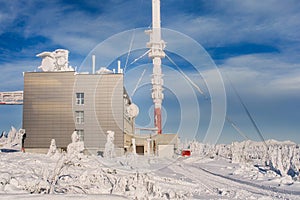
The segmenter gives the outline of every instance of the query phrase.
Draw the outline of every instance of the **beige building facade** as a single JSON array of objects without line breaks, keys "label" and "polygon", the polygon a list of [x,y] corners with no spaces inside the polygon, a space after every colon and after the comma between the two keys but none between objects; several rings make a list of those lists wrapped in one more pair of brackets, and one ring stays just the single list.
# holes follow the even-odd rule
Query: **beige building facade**
[{"label": "beige building facade", "polygon": [[92,154],[102,154],[106,143],[107,131],[115,131],[115,138],[114,143],[117,156],[124,154],[124,134],[133,134],[134,128],[134,120],[126,115],[126,107],[131,104],[130,100],[124,88],[122,73],[99,74],[79,74],[72,71],[69,72],[28,72],[24,74],[24,94],[23,117],[23,127],[26,131],[27,135],[25,142],[25,148],[30,151],[40,152],[44,152],[48,149],[51,139],[55,139],[57,147],[64,150],[71,141],[71,135],[75,129],[83,142],[84,140],[85,149]]}]

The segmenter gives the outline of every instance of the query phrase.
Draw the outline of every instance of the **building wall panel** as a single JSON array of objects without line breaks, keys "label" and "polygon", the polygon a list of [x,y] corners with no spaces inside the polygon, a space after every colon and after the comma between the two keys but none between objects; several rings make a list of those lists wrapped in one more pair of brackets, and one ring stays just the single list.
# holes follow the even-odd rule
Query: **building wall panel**
[{"label": "building wall panel", "polygon": [[[115,148],[124,148],[124,102],[123,97],[124,93],[123,78],[123,74],[108,74],[104,75],[94,74],[79,74],[75,75],[74,72],[34,72],[32,73],[25,73],[24,80],[24,95],[23,118],[23,126],[28,134],[25,142],[25,146],[31,148],[48,148],[52,138],[56,139],[57,146],[64,148],[71,142],[71,134],[75,129],[84,130],[84,141],[86,149],[93,149],[104,150],[106,141],[107,131],[110,130],[115,132]],[[75,115],[76,111],[84,111],[84,124],[76,124]],[[76,93],[84,93],[84,105],[77,105],[76,100]]]},{"label": "building wall panel", "polygon": [[48,148],[52,138],[56,139],[56,143],[58,147],[65,147],[71,142],[70,136],[75,128],[72,113],[72,95],[74,79],[74,72],[34,72],[30,73],[25,73],[24,78],[24,94],[23,117],[23,128],[25,128],[27,135],[25,142],[25,147],[34,148]]}]

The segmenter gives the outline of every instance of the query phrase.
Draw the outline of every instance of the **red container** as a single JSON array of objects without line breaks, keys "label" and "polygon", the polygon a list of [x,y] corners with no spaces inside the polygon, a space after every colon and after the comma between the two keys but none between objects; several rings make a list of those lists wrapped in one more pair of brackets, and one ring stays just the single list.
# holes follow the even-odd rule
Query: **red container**
[{"label": "red container", "polygon": [[189,150],[182,150],[181,154],[181,156],[186,157],[192,156],[191,155],[191,151]]}]

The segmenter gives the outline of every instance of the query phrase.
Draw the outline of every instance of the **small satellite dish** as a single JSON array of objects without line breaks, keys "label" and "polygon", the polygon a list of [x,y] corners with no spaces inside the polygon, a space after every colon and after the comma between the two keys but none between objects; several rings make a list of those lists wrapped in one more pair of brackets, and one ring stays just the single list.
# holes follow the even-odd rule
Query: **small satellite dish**
[{"label": "small satellite dish", "polygon": [[139,112],[139,110],[138,106],[132,103],[133,104],[130,104],[127,108],[127,112],[130,118],[134,118],[138,116]]}]

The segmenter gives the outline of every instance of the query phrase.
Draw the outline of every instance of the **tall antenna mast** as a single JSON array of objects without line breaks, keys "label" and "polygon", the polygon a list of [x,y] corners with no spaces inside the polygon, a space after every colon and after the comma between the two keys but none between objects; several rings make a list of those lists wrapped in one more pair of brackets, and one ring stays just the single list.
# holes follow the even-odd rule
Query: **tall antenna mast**
[{"label": "tall antenna mast", "polygon": [[162,133],[162,124],[161,126],[162,120],[161,113],[162,101],[164,97],[163,92],[163,76],[161,68],[161,59],[165,57],[164,49],[165,47],[165,42],[161,38],[161,31],[160,8],[160,0],[152,0],[152,29],[145,32],[150,35],[150,40],[147,44],[147,46],[150,50],[148,56],[152,59],[153,65],[152,84],[152,97],[154,105],[154,124],[157,129],[157,133],[160,134]]}]

